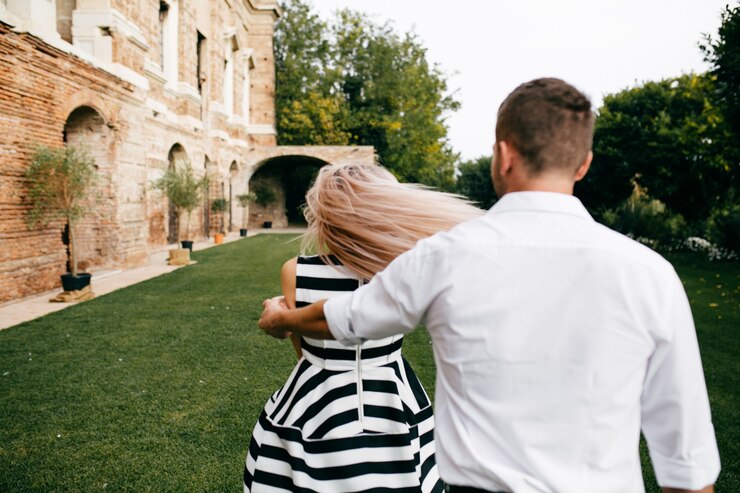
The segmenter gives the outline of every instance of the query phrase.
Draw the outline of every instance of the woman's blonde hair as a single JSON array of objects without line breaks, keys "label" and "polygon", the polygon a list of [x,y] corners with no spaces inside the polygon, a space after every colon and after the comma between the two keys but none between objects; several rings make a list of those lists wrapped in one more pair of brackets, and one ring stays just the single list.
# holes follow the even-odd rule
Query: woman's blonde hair
[{"label": "woman's blonde hair", "polygon": [[345,266],[362,278],[369,279],[382,270],[395,258],[413,247],[418,240],[449,229],[462,222],[480,215],[485,212],[458,196],[433,190],[420,185],[401,183],[385,168],[374,164],[353,164],[349,165],[328,165],[320,169],[317,178],[307,193],[304,212],[309,228],[303,237],[302,248],[303,253],[316,253],[325,258],[332,254]]}]

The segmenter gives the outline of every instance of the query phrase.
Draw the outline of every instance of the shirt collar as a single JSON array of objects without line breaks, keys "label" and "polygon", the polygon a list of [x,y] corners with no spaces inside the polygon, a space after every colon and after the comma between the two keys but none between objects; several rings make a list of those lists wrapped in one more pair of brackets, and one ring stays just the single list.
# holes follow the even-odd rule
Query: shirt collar
[{"label": "shirt collar", "polygon": [[524,191],[520,192],[511,192],[504,195],[496,202],[490,210],[488,214],[497,214],[509,212],[540,212],[564,214],[572,215],[580,218],[593,221],[593,219],[579,199],[572,195],[552,192],[532,191]]}]

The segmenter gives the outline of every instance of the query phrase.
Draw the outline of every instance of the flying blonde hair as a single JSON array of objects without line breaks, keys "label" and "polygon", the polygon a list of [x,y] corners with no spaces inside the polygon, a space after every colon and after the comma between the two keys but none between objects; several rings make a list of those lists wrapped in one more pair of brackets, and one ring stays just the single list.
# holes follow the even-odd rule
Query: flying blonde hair
[{"label": "flying blonde hair", "polygon": [[363,279],[369,279],[382,270],[395,258],[410,249],[420,240],[441,231],[445,231],[464,221],[480,216],[484,212],[461,197],[427,188],[421,185],[401,183],[385,168],[374,164],[353,164],[349,165],[328,165],[321,168],[315,181],[307,193],[304,213],[309,227],[302,239],[302,252],[319,254],[326,261],[329,254],[335,256],[341,263]]}]

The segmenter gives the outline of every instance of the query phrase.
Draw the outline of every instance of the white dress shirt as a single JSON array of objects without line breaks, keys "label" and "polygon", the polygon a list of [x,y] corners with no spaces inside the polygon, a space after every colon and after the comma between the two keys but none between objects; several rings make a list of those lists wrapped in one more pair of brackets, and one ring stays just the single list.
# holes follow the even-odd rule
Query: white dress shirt
[{"label": "white dress shirt", "polygon": [[437,371],[435,408],[438,468],[443,479],[450,484],[514,492],[623,493],[644,491],[638,449],[640,430],[645,434],[659,485],[697,490],[716,481],[720,464],[693,321],[684,289],[672,266],[655,252],[593,221],[578,199],[565,193],[519,192],[504,195],[486,215],[420,242],[415,248],[398,258],[368,284],[349,295],[329,300],[323,309],[333,336],[347,345],[409,331],[424,323],[432,338]]}]

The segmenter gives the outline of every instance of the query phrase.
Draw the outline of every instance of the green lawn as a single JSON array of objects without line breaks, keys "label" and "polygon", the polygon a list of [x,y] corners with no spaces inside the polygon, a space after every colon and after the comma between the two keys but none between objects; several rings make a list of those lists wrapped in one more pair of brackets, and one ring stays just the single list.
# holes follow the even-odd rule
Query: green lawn
[{"label": "green lawn", "polygon": [[[193,254],[198,264],[0,332],[0,492],[159,492],[182,491],[215,492],[240,491],[242,467],[252,425],[268,396],[283,383],[295,360],[289,342],[273,340],[255,328],[262,298],[279,292],[279,269],[283,261],[296,253],[298,245],[284,235],[262,235]],[[724,467],[717,491],[740,491],[738,390],[738,328],[740,324],[740,262],[711,264],[692,254],[672,257],[686,285],[694,308]],[[409,336],[404,351],[429,391],[433,394],[434,372],[429,339],[420,329]]]}]

